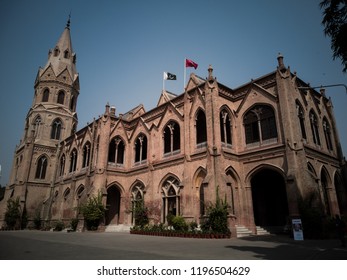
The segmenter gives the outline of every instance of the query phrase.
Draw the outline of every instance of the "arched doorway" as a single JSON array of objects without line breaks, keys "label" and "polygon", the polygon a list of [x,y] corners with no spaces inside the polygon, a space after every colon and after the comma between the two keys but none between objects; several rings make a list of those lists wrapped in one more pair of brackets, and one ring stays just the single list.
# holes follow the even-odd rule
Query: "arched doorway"
[{"label": "arched doorway", "polygon": [[254,216],[254,221],[257,226],[284,226],[286,223],[288,215],[288,206],[287,197],[284,178],[277,172],[273,170],[269,169],[262,169],[253,176],[251,180],[252,195]]},{"label": "arched doorway", "polygon": [[118,224],[119,220],[120,208],[121,197],[119,188],[115,185],[111,185],[107,190],[107,199],[106,206],[107,204],[106,219],[106,225],[113,224]]}]

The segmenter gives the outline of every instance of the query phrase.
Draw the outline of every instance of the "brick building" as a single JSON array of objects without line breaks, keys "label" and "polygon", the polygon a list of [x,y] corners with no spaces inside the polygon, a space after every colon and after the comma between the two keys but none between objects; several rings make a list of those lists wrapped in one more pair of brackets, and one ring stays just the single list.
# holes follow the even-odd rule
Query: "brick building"
[{"label": "brick building", "polygon": [[221,197],[227,199],[229,206],[229,225],[234,235],[238,227],[257,233],[257,226],[263,227],[270,226],[283,227],[291,217],[300,217],[298,202],[303,199],[311,198],[312,207],[322,207],[327,215],[347,214],[345,174],[342,169],[344,162],[334,118],[331,100],[326,96],[323,88],[318,93],[285,66],[281,54],[277,58],[278,64],[274,71],[239,87],[232,89],[218,82],[210,65],[205,79],[191,73],[184,93],[177,95],[163,91],[156,107],[147,112],[141,104],[125,114],[116,114],[116,108],[107,105],[102,116],[76,132],[77,120],[76,106],[79,95],[79,78],[76,68],[76,56],[73,51],[68,23],[56,45],[50,52],[46,66],[39,69],[35,82],[33,102],[27,115],[23,138],[16,148],[10,180],[4,198],[0,203],[0,220],[3,220],[7,199],[19,196],[22,207],[26,212],[30,223],[38,212],[47,223],[60,220],[66,223],[77,216],[76,207],[90,196],[102,192],[104,202],[108,207],[105,219],[105,226],[133,224],[132,207],[136,201],[143,200],[150,210],[151,223],[166,222],[167,214],[182,215],[186,220],[199,222],[205,214],[205,205],[215,200],[217,185]]}]

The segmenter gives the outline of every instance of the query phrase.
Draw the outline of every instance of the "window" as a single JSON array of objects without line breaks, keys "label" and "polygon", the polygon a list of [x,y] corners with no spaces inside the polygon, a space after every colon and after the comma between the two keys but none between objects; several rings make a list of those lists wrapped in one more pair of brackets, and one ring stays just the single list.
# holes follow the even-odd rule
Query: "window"
[{"label": "window", "polygon": [[53,122],[52,126],[51,135],[51,139],[59,140],[60,138],[61,131],[62,125],[60,120],[58,119],[57,119]]},{"label": "window", "polygon": [[41,156],[38,161],[36,170],[35,177],[37,179],[45,179],[46,172],[47,166],[47,157],[45,156]]},{"label": "window", "polygon": [[206,146],[207,138],[206,118],[205,114],[201,109],[199,109],[196,115],[196,143],[198,147]]},{"label": "window", "polygon": [[77,161],[77,150],[75,149],[74,148],[70,154],[70,167],[69,172],[72,173],[70,172],[74,172],[76,171]]},{"label": "window", "polygon": [[36,138],[40,137],[39,136],[40,129],[42,122],[42,120],[40,116],[37,116],[33,124],[34,136]]},{"label": "window", "polygon": [[319,133],[318,122],[316,114],[311,109],[310,115],[310,119],[311,129],[312,133],[313,141],[316,145],[321,145],[320,140]]},{"label": "window", "polygon": [[59,91],[57,101],[58,104],[64,104],[65,94],[63,91]]},{"label": "window", "polygon": [[175,178],[171,176],[169,178],[165,180],[162,186],[163,206],[163,214],[164,224],[167,220],[167,216],[170,215],[168,214],[176,216],[180,215],[180,182]]},{"label": "window", "polygon": [[64,52],[64,58],[67,58],[65,59],[69,58],[69,52],[70,51],[66,50]]},{"label": "window", "polygon": [[54,50],[54,56],[58,56],[60,52],[58,47],[57,46]]},{"label": "window", "polygon": [[307,139],[306,135],[305,122],[305,116],[304,111],[302,107],[299,103],[300,102],[296,102],[297,116],[298,116],[301,132],[302,137],[303,139]]},{"label": "window", "polygon": [[89,166],[90,154],[90,146],[91,148],[90,142],[88,142],[84,145],[83,150],[83,157],[82,168],[84,168],[88,166]]},{"label": "window", "polygon": [[63,176],[64,175],[65,165],[66,159],[64,153],[60,159],[60,167],[59,176]]},{"label": "window", "polygon": [[125,148],[124,141],[118,136],[111,140],[111,141],[109,145],[108,162],[113,163],[114,163],[117,165],[123,165],[124,163],[124,158]]},{"label": "window", "polygon": [[79,200],[82,196],[84,193],[85,189],[86,188],[82,185],[81,184],[77,190],[76,194],[76,198]]},{"label": "window", "polygon": [[47,89],[45,89],[42,96],[42,102],[48,102],[49,98],[49,90]]},{"label": "window", "polygon": [[68,188],[64,191],[63,196],[64,200],[66,201],[69,197],[71,190],[70,192],[70,188]]},{"label": "window", "polygon": [[232,132],[231,119],[228,112],[224,109],[220,112],[220,125],[221,137],[221,141],[223,146],[230,147],[232,144]]},{"label": "window", "polygon": [[144,134],[140,134],[137,138],[135,142],[135,163],[141,164],[148,159],[147,158],[147,138]]},{"label": "window", "polygon": [[326,142],[327,149],[330,151],[334,150],[333,149],[331,134],[331,131],[329,123],[325,117],[323,120],[323,126],[324,134]]},{"label": "window", "polygon": [[276,121],[273,109],[269,106],[263,105],[256,105],[245,114],[244,120],[245,132],[246,144],[254,143],[259,142],[261,143],[266,140],[277,138],[277,134]]},{"label": "window", "polygon": [[179,153],[180,149],[180,127],[177,122],[172,121],[165,127],[163,136],[164,140],[164,155],[172,155],[175,153],[173,152]]},{"label": "window", "polygon": [[143,206],[144,202],[144,185],[140,183],[137,183],[132,189],[131,193],[132,209],[132,223],[135,224],[135,218],[136,210]]},{"label": "window", "polygon": [[75,105],[75,97],[73,96],[71,97],[70,106],[70,110],[72,110],[73,112]]}]

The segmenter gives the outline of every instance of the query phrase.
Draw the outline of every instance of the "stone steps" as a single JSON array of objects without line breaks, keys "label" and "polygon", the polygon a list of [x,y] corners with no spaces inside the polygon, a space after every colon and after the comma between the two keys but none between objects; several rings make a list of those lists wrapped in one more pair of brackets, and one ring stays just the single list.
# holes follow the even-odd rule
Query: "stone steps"
[{"label": "stone steps", "polygon": [[105,227],[105,232],[130,232],[130,227],[132,226],[120,224],[116,225],[110,224]]},{"label": "stone steps", "polygon": [[237,238],[244,237],[252,235],[252,232],[247,228],[243,226],[236,226],[236,234]]}]

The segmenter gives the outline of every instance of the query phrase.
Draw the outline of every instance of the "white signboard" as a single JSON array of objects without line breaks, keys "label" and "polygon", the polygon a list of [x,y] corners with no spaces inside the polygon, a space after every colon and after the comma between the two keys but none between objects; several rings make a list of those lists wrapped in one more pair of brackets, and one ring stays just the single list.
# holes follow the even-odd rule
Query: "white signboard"
[{"label": "white signboard", "polygon": [[303,231],[301,219],[292,219],[292,224],[294,240],[304,240],[303,233]]}]

